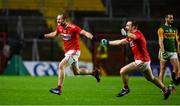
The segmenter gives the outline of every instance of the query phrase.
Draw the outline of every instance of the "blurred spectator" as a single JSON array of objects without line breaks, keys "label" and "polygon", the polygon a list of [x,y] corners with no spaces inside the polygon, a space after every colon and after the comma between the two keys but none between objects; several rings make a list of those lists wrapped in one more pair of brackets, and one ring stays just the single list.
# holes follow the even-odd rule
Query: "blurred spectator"
[{"label": "blurred spectator", "polygon": [[107,58],[108,60],[108,50],[107,46],[100,44],[99,45],[97,49],[97,57],[96,55],[97,59],[97,68],[101,69],[102,68],[104,69],[102,70],[109,71],[108,63]]},{"label": "blurred spectator", "polygon": [[23,46],[23,41],[21,39],[18,35],[13,36],[15,37],[9,39],[10,53],[10,59],[14,54],[21,55],[22,51],[24,44]]}]

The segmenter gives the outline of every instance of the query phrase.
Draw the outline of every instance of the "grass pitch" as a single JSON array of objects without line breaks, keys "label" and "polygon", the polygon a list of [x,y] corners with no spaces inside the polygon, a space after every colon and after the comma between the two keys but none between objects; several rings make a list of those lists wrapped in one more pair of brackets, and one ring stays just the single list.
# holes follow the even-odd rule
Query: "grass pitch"
[{"label": "grass pitch", "polygon": [[[176,87],[177,92],[176,94],[172,94],[168,100],[163,100],[163,96],[159,89],[148,81],[146,81],[144,77],[130,77],[129,81],[129,85],[131,90],[131,92],[123,97],[116,97],[116,95],[122,87],[122,82],[119,77],[101,77],[101,82],[97,83],[95,79],[89,76],[85,77],[80,76],[72,77],[66,77],[64,84],[62,95],[59,96],[49,93],[49,89],[56,86],[57,81],[57,77],[45,77],[13,76],[0,76],[0,105],[180,105],[180,85]],[[166,80],[166,85],[171,81],[168,77]]]}]

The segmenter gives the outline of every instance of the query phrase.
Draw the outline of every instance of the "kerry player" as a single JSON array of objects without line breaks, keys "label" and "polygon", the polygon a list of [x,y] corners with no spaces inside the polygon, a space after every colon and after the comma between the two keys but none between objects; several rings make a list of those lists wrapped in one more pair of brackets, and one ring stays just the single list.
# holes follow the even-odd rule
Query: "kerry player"
[{"label": "kerry player", "polygon": [[178,42],[178,31],[176,27],[174,27],[173,22],[174,22],[174,18],[172,14],[167,14],[165,17],[165,23],[160,26],[158,30],[159,46],[160,47],[159,52],[160,67],[160,71],[159,78],[162,82],[164,81],[164,77],[166,66],[166,62],[169,60],[172,65],[173,68],[172,73],[172,80],[175,85],[179,85],[180,81],[180,77],[178,76],[179,66],[178,61],[178,57],[177,52],[179,51]]}]

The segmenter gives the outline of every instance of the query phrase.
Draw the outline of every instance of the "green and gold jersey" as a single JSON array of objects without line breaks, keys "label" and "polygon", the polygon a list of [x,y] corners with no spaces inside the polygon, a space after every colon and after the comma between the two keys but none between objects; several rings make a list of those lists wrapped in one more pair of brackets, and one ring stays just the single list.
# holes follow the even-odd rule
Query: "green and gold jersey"
[{"label": "green and gold jersey", "polygon": [[172,26],[168,26],[164,24],[163,25],[162,24],[158,30],[158,35],[159,37],[163,37],[164,38],[163,42],[165,51],[172,52],[177,52],[177,44],[178,32],[177,28],[176,28]]}]

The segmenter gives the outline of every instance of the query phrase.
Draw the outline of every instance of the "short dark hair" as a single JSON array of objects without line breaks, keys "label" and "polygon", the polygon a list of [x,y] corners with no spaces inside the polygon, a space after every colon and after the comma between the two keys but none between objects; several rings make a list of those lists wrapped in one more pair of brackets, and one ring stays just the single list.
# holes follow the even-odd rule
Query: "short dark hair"
[{"label": "short dark hair", "polygon": [[68,12],[64,12],[59,14],[60,15],[62,15],[62,19],[63,19],[67,21],[71,21],[69,17]]},{"label": "short dark hair", "polygon": [[59,14],[60,16],[61,14],[63,19],[67,19],[68,18],[68,14],[66,12]]},{"label": "short dark hair", "polygon": [[130,19],[132,20],[127,20],[131,22],[132,22],[132,26],[138,27],[138,24],[136,20]]},{"label": "short dark hair", "polygon": [[164,18],[166,18],[170,15],[174,15],[171,13],[169,13],[165,15]]}]

